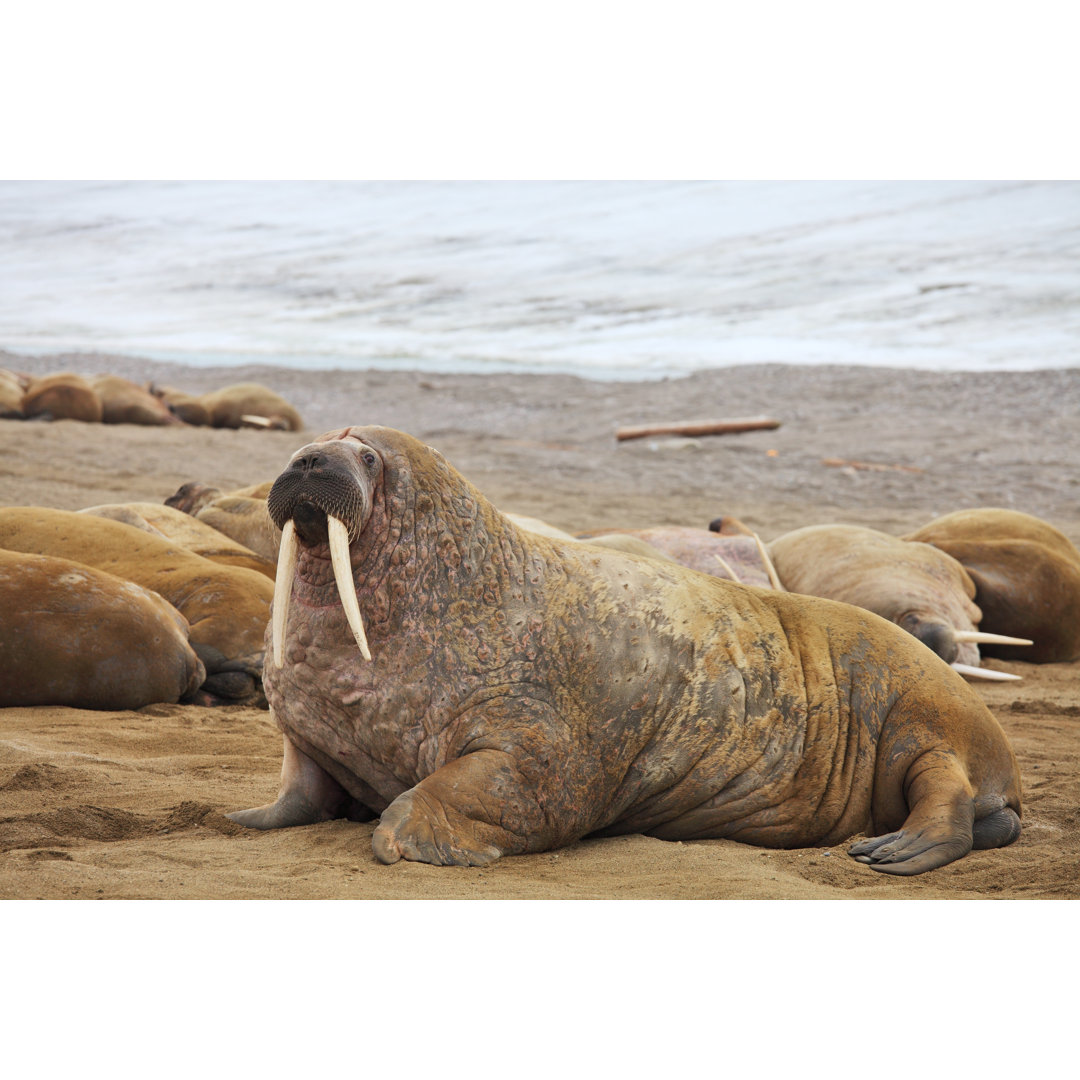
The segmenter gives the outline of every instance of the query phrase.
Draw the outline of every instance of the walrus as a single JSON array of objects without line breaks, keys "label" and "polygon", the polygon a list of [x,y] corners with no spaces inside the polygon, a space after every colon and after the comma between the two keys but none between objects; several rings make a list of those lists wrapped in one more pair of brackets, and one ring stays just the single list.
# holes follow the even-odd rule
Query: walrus
[{"label": "walrus", "polygon": [[[767,546],[783,587],[790,591],[849,603],[876,613],[902,627],[959,670],[974,677],[1015,679],[1012,675],[980,668],[979,643],[1003,639],[978,629],[983,614],[974,600],[975,586],[965,569],[954,559],[930,545],[905,542],[889,534],[863,527],[843,525],[808,526],[782,535]],[[1009,638],[1013,644],[1025,644],[1018,638]]]},{"label": "walrus", "polygon": [[372,840],[377,860],[482,866],[501,856],[554,849],[588,835],[642,833],[669,840],[720,837],[771,847],[833,845],[870,826],[873,835],[850,848],[852,856],[885,873],[911,875],[947,864],[976,848],[1002,847],[1020,835],[1021,792],[1017,764],[1005,734],[976,693],[938,657],[886,620],[851,606],[725,582],[678,566],[536,535],[514,525],[435,451],[404,433],[381,427],[353,427],[328,433],[295,453],[271,490],[267,505],[283,535],[264,677],[272,717],[283,733],[284,756],[279,797],[271,804],[230,814],[241,825],[264,829],[381,815]]},{"label": "walrus", "polygon": [[142,502],[105,504],[83,508],[76,512],[115,520],[168,539],[188,550],[221,565],[243,567],[257,571],[272,579],[276,570],[276,552],[272,558],[257,553],[198,518],[162,504]]},{"label": "walrus", "polygon": [[193,700],[205,677],[205,668],[188,641],[188,622],[169,604],[154,592],[96,569],[69,560],[0,550],[0,658],[0,707],[49,705],[93,709],[137,709],[151,703]]},{"label": "walrus", "polygon": [[579,534],[579,538],[611,547],[614,537],[621,535],[637,538],[677,562],[706,574],[764,588],[781,587],[772,572],[772,566],[765,548],[754,533],[718,535],[715,531],[683,526],[655,526],[641,529],[622,529],[605,533],[587,532]]},{"label": "walrus", "polygon": [[281,533],[269,516],[266,506],[266,497],[272,482],[266,482],[225,493],[213,485],[193,481],[182,485],[174,495],[165,500],[165,505],[184,511],[261,556],[277,563]]},{"label": "walrus", "polygon": [[227,386],[201,395],[192,395],[173,388],[151,384],[148,389],[182,419],[189,424],[204,424],[218,428],[263,427],[280,430],[300,431],[304,427],[299,413],[289,402],[272,390],[258,383],[241,383]]},{"label": "walrus", "polygon": [[184,421],[170,411],[166,404],[137,384],[120,376],[104,374],[89,379],[91,385],[100,397],[102,405],[102,422],[109,424],[130,424],[148,426],[182,426]]},{"label": "walrus", "polygon": [[210,426],[211,418],[209,410],[202,402],[200,397],[175,388],[159,386],[149,382],[146,386],[147,391],[162,402],[178,419],[191,426]]},{"label": "walrus", "polygon": [[23,397],[30,380],[21,378],[18,373],[0,367],[0,419],[23,419],[22,405]]},{"label": "walrus", "polygon": [[274,480],[260,482],[247,487],[225,491],[216,485],[201,481],[190,481],[181,485],[174,494],[164,500],[165,505],[178,509],[193,516],[206,506],[222,497],[254,498],[265,502]]},{"label": "walrus", "polygon": [[982,629],[1033,640],[1030,649],[1002,642],[983,646],[988,655],[1040,663],[1080,660],[1080,552],[1065,535],[1044,520],[1022,512],[998,508],[981,508],[955,512],[935,520],[903,538],[908,541],[930,544],[961,563],[975,585],[975,600],[982,611]]},{"label": "walrus", "polygon": [[24,417],[54,420],[70,419],[85,422],[98,423],[102,421],[103,408],[100,396],[87,379],[75,373],[63,372],[33,380],[23,395],[21,410]]},{"label": "walrus", "polygon": [[207,675],[202,688],[207,703],[234,701],[262,705],[263,638],[275,584],[261,572],[240,567],[223,566],[188,551],[177,544],[119,522],[76,512],[36,507],[0,507],[0,549],[68,558],[134,582],[163,596],[189,621],[191,645],[205,665]]}]

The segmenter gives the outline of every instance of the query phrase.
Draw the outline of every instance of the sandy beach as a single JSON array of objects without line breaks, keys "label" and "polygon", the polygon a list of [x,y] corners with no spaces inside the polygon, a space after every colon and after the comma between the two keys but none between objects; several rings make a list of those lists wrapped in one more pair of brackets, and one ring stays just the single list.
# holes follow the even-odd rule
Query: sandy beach
[{"label": "sandy beach", "polygon": [[[702,526],[721,513],[735,514],[768,540],[801,525],[844,521],[902,534],[954,509],[997,505],[1041,516],[1080,543],[1080,371],[954,374],[826,366],[745,366],[653,382],[595,382],[564,375],[470,375],[181,367],[100,355],[28,357],[0,353],[0,365],[30,371],[110,372],[199,392],[246,379],[263,382],[296,404],[306,424],[300,433],[0,421],[0,504],[80,508],[106,502],[163,500],[189,479],[235,488],[274,477],[294,450],[322,431],[355,423],[395,426],[431,443],[503,510],[535,516],[570,531],[669,524]],[[916,879],[887,878],[848,858],[846,846],[775,852],[721,840],[671,843],[638,836],[584,840],[558,852],[504,859],[482,870],[377,863],[370,849],[372,826],[341,821],[272,833],[252,833],[225,819],[224,812],[269,801],[276,791],[281,741],[265,710],[157,705],[129,713],[36,707],[0,709],[0,898],[275,898],[788,899],[1077,898],[1080,890],[1080,665],[986,662],[1023,677],[1019,683],[979,684],[978,690],[1012,739],[1024,782],[1023,835],[1007,850],[980,852]],[[781,421],[776,430],[690,440],[650,438],[618,443],[616,427],[650,422],[761,415]]]}]

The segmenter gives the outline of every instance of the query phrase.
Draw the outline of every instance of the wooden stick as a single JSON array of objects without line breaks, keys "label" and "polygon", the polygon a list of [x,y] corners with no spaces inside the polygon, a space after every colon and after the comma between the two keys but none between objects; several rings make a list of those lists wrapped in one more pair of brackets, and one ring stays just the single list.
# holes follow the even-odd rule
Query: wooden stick
[{"label": "wooden stick", "polygon": [[623,427],[618,428],[616,432],[616,440],[621,441],[656,435],[670,434],[688,436],[716,435],[768,429],[780,428],[780,421],[766,417],[751,417],[725,420],[709,420]]},{"label": "wooden stick", "polygon": [[924,469],[916,467],[894,464],[872,463],[852,460],[833,458],[822,459],[822,464],[833,467],[843,467],[858,470],[885,471],[900,471],[914,473],[924,473]]}]

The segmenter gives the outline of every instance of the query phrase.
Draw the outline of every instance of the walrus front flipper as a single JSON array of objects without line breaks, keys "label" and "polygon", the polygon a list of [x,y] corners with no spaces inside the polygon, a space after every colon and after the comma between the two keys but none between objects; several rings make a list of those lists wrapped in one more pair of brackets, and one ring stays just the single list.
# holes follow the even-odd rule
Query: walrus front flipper
[{"label": "walrus front flipper", "polygon": [[384,812],[373,836],[373,851],[381,863],[392,864],[403,858],[438,865],[483,866],[506,854],[518,854],[528,849],[542,850],[551,845],[544,838],[543,813],[521,780],[513,758],[506,752],[484,749],[451,761],[396,798]]},{"label": "walrus front flipper", "polygon": [[226,817],[246,827],[265,830],[312,824],[344,817],[357,821],[369,820],[375,815],[356,800],[332,777],[293,744],[287,735],[284,739],[284,753],[279,794],[274,803],[255,808],[228,813]]}]

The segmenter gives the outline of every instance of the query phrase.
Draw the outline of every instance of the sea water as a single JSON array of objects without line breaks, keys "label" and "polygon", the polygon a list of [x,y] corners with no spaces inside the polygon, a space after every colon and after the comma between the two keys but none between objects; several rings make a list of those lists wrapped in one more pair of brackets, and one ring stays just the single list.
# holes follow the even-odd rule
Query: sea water
[{"label": "sea water", "polygon": [[1073,182],[233,182],[17,182],[0,183],[0,347],[17,352],[98,351],[199,364],[268,363],[317,369],[390,367],[450,371],[568,371],[595,378],[647,379],[751,362],[834,363],[964,371],[1080,367],[1080,184]]}]

